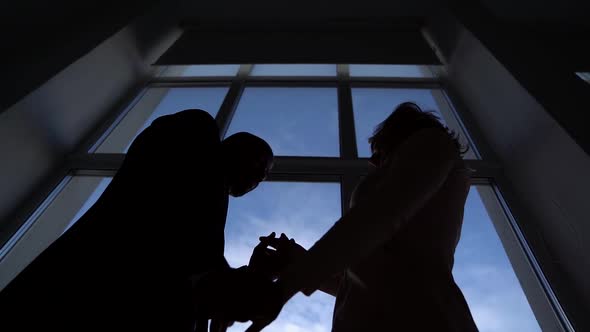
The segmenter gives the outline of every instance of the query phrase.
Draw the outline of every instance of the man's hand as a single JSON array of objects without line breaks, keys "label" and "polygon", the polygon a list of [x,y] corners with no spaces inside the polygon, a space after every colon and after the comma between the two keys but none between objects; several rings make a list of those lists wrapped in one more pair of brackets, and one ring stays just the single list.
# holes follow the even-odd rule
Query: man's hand
[{"label": "man's hand", "polygon": [[260,237],[261,241],[254,249],[248,264],[249,269],[264,276],[270,280],[274,280],[278,277],[279,273],[284,267],[284,263],[276,250],[268,248],[268,244],[261,239],[275,238],[275,234],[274,232],[266,237]]},{"label": "man's hand", "polygon": [[[289,290],[283,289],[280,277],[280,273],[278,273],[279,280],[274,283],[274,289],[269,293],[263,294],[259,302],[265,303],[264,308],[264,313],[252,320],[252,324],[245,332],[256,332],[260,331],[273,322],[278,316],[284,305],[294,294],[293,290]],[[296,243],[294,239],[289,239],[284,233],[277,239],[274,232],[265,237],[260,237],[260,244],[256,247],[264,247],[267,251],[269,247],[277,251],[272,254],[274,267],[280,267],[280,271],[284,270],[287,266],[300,259],[307,253],[306,249]]]},{"label": "man's hand", "polygon": [[[296,243],[294,239],[290,239],[283,233],[278,239],[274,232],[266,236],[260,237],[260,242],[254,249],[248,265],[248,270],[270,281],[280,277],[280,272],[290,264],[304,256],[308,251],[304,248]],[[248,328],[247,332],[260,331],[276,319],[286,302],[293,294],[286,296],[281,290],[281,282],[272,283],[272,287],[264,289],[251,298],[249,311],[251,310],[250,318],[252,325]],[[236,319],[238,322],[243,320]]]},{"label": "man's hand", "polygon": [[230,269],[212,272],[198,280],[194,285],[193,292],[196,314],[199,317],[204,317],[215,320],[219,322],[230,322],[234,321],[245,322],[265,314],[269,311],[265,306],[266,304],[259,301],[273,291],[275,285],[269,280],[252,271],[249,271],[247,267],[243,267],[238,269]]},{"label": "man's hand", "polygon": [[259,308],[263,309],[257,316],[252,319],[252,323],[245,332],[256,332],[260,331],[267,326],[273,322],[278,316],[287,300],[283,295],[280,288],[279,283],[275,283],[273,289],[269,292],[261,295],[257,303],[262,306]]},{"label": "man's hand", "polygon": [[212,319],[210,325],[209,332],[226,332],[229,327],[233,325],[233,322],[219,321],[221,320],[216,319]]}]

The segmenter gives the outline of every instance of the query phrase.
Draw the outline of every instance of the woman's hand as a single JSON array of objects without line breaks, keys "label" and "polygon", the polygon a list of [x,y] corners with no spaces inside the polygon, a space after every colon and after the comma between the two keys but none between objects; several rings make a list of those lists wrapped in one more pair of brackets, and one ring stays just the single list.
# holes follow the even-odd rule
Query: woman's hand
[{"label": "woman's hand", "polygon": [[272,236],[262,237],[260,239],[261,242],[277,251],[280,258],[284,265],[285,266],[293,262],[302,258],[307,252],[307,250],[297,243],[296,243],[294,239],[289,239],[283,232],[279,238],[276,238],[272,232]]},{"label": "woman's hand", "polygon": [[304,248],[296,243],[294,239],[290,239],[283,233],[278,239],[273,231],[270,235],[260,237],[260,243],[254,249],[248,266],[251,270],[261,274],[273,280],[278,278],[281,272],[285,267],[304,256],[308,251]]}]

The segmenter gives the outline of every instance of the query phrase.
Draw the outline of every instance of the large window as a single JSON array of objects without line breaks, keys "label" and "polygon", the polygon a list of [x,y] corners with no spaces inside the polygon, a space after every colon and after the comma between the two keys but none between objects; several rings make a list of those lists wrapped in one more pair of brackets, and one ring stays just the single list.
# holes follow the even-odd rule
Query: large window
[{"label": "large window", "polygon": [[[72,156],[72,173],[47,201],[21,228],[1,251],[0,269],[10,273],[2,273],[0,288],[70,226],[94,203],[118,169],[132,140],[157,117],[190,108],[202,108],[215,117],[223,137],[246,130],[267,140],[275,152],[275,166],[269,178],[253,192],[241,198],[231,200],[226,229],[226,257],[234,268],[246,264],[259,236],[272,232],[285,233],[309,248],[346,210],[355,184],[368,173],[367,159],[370,155],[367,139],[377,124],[384,120],[399,103],[411,101],[438,115],[445,124],[459,135],[461,142],[472,149],[464,158],[473,171],[473,185],[466,205],[462,235],[456,253],[454,277],[463,291],[480,331],[519,331],[555,330],[554,326],[567,326],[567,319],[536,261],[515,219],[502,199],[500,183],[504,183],[498,164],[477,152],[482,143],[470,140],[474,131],[464,119],[465,110],[454,107],[438,75],[440,67],[416,65],[250,64],[246,65],[214,65],[168,66],[156,75],[136,100],[115,116],[117,120],[102,135],[98,141],[87,142],[90,152]],[[330,331],[334,298],[317,291],[312,297],[295,296],[268,331]],[[245,326],[238,324],[231,331],[240,331]]]}]

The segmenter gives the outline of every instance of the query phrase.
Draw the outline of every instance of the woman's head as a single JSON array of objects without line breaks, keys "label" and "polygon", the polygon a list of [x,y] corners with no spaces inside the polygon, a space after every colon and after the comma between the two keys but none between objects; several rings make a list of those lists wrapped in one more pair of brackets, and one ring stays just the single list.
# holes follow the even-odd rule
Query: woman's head
[{"label": "woman's head", "polygon": [[386,157],[402,143],[406,139],[416,132],[422,129],[433,128],[444,130],[451,136],[456,146],[459,153],[463,153],[467,150],[461,146],[455,133],[441,123],[439,118],[435,113],[422,111],[420,107],[414,103],[410,102],[406,102],[397,106],[391,114],[382,122],[376,127],[373,134],[369,139],[372,155],[370,159],[370,163],[377,167],[381,165]]}]

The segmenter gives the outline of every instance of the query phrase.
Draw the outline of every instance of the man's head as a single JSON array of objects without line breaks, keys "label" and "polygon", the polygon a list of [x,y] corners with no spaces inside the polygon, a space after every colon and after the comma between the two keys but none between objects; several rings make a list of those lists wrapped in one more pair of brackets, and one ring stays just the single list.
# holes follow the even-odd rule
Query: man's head
[{"label": "man's head", "polygon": [[422,129],[435,128],[443,130],[451,136],[460,152],[465,152],[458,141],[456,134],[441,123],[439,117],[432,112],[425,112],[421,110],[419,106],[411,102],[406,102],[397,106],[392,113],[381,123],[376,127],[374,133],[369,139],[372,155],[369,161],[372,165],[378,167],[382,165],[387,157],[394,150],[407,138],[416,132]]},{"label": "man's head", "polygon": [[223,159],[230,195],[237,197],[241,196],[256,188],[260,182],[264,180],[269,172],[273,162],[273,152],[269,145],[262,139],[249,133],[241,132],[230,136],[222,141],[222,147]]}]

